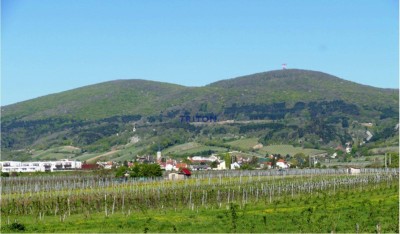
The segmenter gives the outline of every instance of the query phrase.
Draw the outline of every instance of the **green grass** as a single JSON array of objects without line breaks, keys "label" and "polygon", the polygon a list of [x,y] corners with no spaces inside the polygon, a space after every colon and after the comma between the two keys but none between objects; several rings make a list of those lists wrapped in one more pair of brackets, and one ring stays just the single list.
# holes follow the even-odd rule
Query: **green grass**
[{"label": "green grass", "polygon": [[229,145],[238,147],[242,149],[247,150],[251,149],[256,145],[258,144],[258,138],[244,138],[246,139],[241,139],[225,143]]},{"label": "green grass", "polygon": [[265,146],[259,151],[263,152],[267,152],[271,154],[279,154],[284,155],[288,154],[293,156],[294,155],[297,153],[303,153],[306,155],[311,155],[324,153],[326,151],[314,149],[310,149],[299,147],[294,147],[291,145],[268,145],[270,146]]},{"label": "green grass", "polygon": [[85,153],[81,155],[74,158],[74,160],[78,160],[84,162],[82,161],[86,161],[99,155],[101,154],[99,153]]},{"label": "green grass", "polygon": [[60,159],[75,158],[75,156],[81,152],[81,149],[75,147],[69,146],[61,146],[59,147],[55,147],[45,150],[36,150],[32,152],[32,158],[35,160],[45,160]]},{"label": "green grass", "polygon": [[49,215],[42,218],[30,215],[16,217],[3,215],[1,220],[2,228],[2,233],[13,232],[10,228],[14,221],[23,225],[26,232],[49,233],[75,233],[79,232],[90,233],[117,233],[156,232],[171,233],[175,232],[200,233],[223,233],[230,232],[247,233],[251,232],[264,233],[281,232],[285,233],[312,232],[316,233],[335,232],[356,232],[357,223],[360,231],[369,233],[376,232],[376,225],[380,223],[380,232],[398,232],[399,212],[398,183],[394,183],[390,187],[384,184],[369,187],[363,191],[356,189],[339,191],[335,194],[317,193],[290,198],[282,198],[271,203],[263,201],[251,204],[235,204],[219,207],[207,207],[190,209],[184,206],[180,206],[176,209],[166,207],[157,210],[143,209],[139,211],[126,209],[125,212],[117,212],[106,217],[104,212],[94,213],[85,212],[81,214],[66,215],[64,220],[60,222],[60,216]]},{"label": "green grass", "polygon": [[173,146],[168,148],[162,151],[164,152],[161,152],[167,154],[170,153],[178,153],[184,151],[190,150],[202,146],[198,143],[194,142],[190,142],[182,144]]},{"label": "green grass", "polygon": [[[33,160],[36,160],[69,159],[81,161],[92,161],[91,159],[108,152],[94,153],[86,153],[80,154],[80,149],[67,146],[62,146],[60,147],[56,147],[45,150],[38,150],[34,151],[32,156]],[[98,160],[102,161],[111,159],[115,161],[133,160],[133,157],[137,155],[144,147],[129,146],[131,147],[123,148],[117,152],[113,154],[99,158]]]},{"label": "green grass", "polygon": [[380,154],[388,152],[390,153],[391,152],[399,152],[399,146],[392,146],[388,147],[384,147],[376,148],[370,150],[370,153],[375,154]]},{"label": "green grass", "polygon": [[193,154],[199,153],[201,152],[210,150],[218,152],[224,152],[228,149],[222,147],[210,146],[201,145],[201,144],[194,142],[191,142],[187,143],[171,147],[161,152],[165,155],[172,154],[178,155]]},{"label": "green grass", "polygon": [[126,160],[127,161],[131,161],[135,159],[133,158],[141,152],[145,147],[143,146],[138,146],[132,145],[128,147],[123,149],[117,153],[113,159],[113,161],[120,161],[122,162]]},{"label": "green grass", "polygon": [[62,153],[54,152],[51,150],[48,150],[44,151],[39,151],[37,152],[32,156],[33,160],[48,160],[59,159],[63,159],[75,157],[75,154],[69,153]]},{"label": "green grass", "polygon": [[222,147],[210,146],[201,146],[188,150],[180,152],[180,154],[194,154],[199,153],[205,151],[210,151],[208,150],[219,152],[224,152],[228,149]]}]

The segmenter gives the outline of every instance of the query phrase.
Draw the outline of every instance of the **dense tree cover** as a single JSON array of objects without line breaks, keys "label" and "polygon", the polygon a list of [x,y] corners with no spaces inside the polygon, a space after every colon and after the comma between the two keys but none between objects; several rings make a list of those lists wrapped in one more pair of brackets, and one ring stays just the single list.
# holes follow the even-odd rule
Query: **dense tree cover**
[{"label": "dense tree cover", "polygon": [[162,171],[159,164],[135,164],[133,167],[129,168],[128,172],[131,178],[132,177],[158,177],[162,176]]},{"label": "dense tree cover", "polygon": [[284,124],[278,123],[264,123],[260,124],[251,124],[241,125],[239,128],[239,133],[245,133],[253,131],[266,130],[266,129],[276,131],[283,129],[285,126]]},{"label": "dense tree cover", "polygon": [[229,119],[236,119],[238,115],[242,115],[246,116],[249,120],[264,119],[273,119],[271,120],[283,119],[287,113],[295,113],[300,111],[304,109],[305,105],[303,102],[297,102],[293,108],[286,108],[286,102],[281,103],[265,104],[256,104],[242,105],[240,106],[236,103],[232,104],[232,106],[224,109],[224,115]]},{"label": "dense tree cover", "polygon": [[[291,142],[297,139],[304,138],[311,138],[305,136],[315,136],[315,138],[321,139],[324,144],[334,141],[343,144],[352,139],[349,133],[343,129],[349,128],[349,121],[360,116],[360,109],[356,105],[347,103],[341,100],[326,101],[303,103],[305,102],[298,102],[291,108],[287,108],[285,103],[277,103],[269,105],[265,104],[261,104],[239,105],[235,103],[230,107],[226,108],[224,114],[232,118],[240,116],[246,119],[272,119],[270,120],[286,119],[287,125],[282,122],[274,123],[268,123],[240,124],[238,133],[243,134],[263,132],[264,136],[261,140],[262,143],[283,142]],[[292,118],[304,117],[303,124],[299,125],[291,123]]]},{"label": "dense tree cover", "polygon": [[133,167],[122,166],[118,167],[115,171],[115,176],[118,177],[125,177],[126,174],[129,174],[130,177],[138,178],[139,177],[158,177],[162,176],[162,171],[159,165],[157,164],[140,164],[136,163]]},{"label": "dense tree cover", "polygon": [[399,113],[396,109],[395,111],[392,107],[388,107],[384,108],[378,110],[381,112],[380,119],[384,119],[389,118],[397,119],[397,121],[399,117]]},{"label": "dense tree cover", "polygon": [[228,132],[227,128],[223,127],[216,127],[214,128],[204,129],[203,132],[204,135],[213,134],[224,134],[228,133]]},{"label": "dense tree cover", "polygon": [[326,101],[316,102],[314,101],[307,104],[303,102],[298,102],[291,108],[286,107],[286,103],[260,104],[239,105],[235,103],[231,106],[224,109],[224,114],[226,118],[231,119],[235,119],[238,115],[244,116],[248,119],[252,120],[261,119],[267,119],[276,120],[285,118],[286,114],[299,114],[302,110],[307,109],[310,114],[312,118],[323,116],[329,116],[334,113],[338,113],[356,116],[359,115],[359,109],[356,105],[347,103],[341,100],[336,100],[334,101]]},{"label": "dense tree cover", "polygon": [[321,116],[328,116],[333,114],[334,113],[339,113],[351,115],[356,116],[360,114],[359,109],[356,105],[352,104],[345,103],[343,100],[335,100],[337,101],[332,101],[312,102],[308,103],[307,107],[309,111],[312,118],[318,117]]},{"label": "dense tree cover", "polygon": [[375,134],[372,138],[371,141],[377,141],[391,137],[392,137],[399,133],[398,132],[394,130],[393,126],[387,126],[375,132]]},{"label": "dense tree cover", "polygon": [[2,122],[2,139],[1,137],[2,148],[7,148],[11,149],[16,148],[22,148],[30,145],[39,139],[50,135],[56,133],[64,132],[62,138],[56,140],[58,145],[63,145],[62,140],[71,139],[74,144],[78,146],[83,146],[92,144],[98,140],[116,133],[122,129],[123,125],[128,123],[131,121],[136,121],[141,119],[141,115],[124,115],[122,116],[116,116],[95,121],[91,120],[83,120],[64,118],[52,118],[37,120],[14,120]]},{"label": "dense tree cover", "polygon": [[117,122],[128,123],[134,121],[138,121],[143,117],[140,115],[123,115],[121,116],[114,116],[107,118],[101,119],[100,122],[106,122],[110,123]]},{"label": "dense tree cover", "polygon": [[64,129],[77,128],[83,125],[82,121],[66,119],[56,118],[47,118],[49,119],[35,120],[26,121],[24,120],[15,120],[2,122],[2,139],[1,137],[2,148],[7,148],[11,149],[18,148],[22,148],[27,146],[31,144],[38,139],[45,136],[53,133],[54,132],[63,131]]},{"label": "dense tree cover", "polygon": [[118,167],[115,171],[115,176],[118,177],[124,177],[126,173],[127,173],[129,169],[127,165],[125,165]]}]

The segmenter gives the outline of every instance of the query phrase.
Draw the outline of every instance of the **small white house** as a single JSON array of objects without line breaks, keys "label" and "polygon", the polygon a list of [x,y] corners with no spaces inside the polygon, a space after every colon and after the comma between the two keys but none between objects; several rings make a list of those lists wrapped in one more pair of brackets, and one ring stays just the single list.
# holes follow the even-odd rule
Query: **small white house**
[{"label": "small white house", "polygon": [[170,164],[166,164],[165,169],[167,171],[172,171],[174,169],[174,165]]},{"label": "small white house", "polygon": [[226,165],[225,161],[220,161],[220,162],[217,166],[217,170],[226,170]]},{"label": "small white house", "polygon": [[240,164],[239,164],[236,162],[235,162],[231,164],[231,170],[240,169]]},{"label": "small white house", "polygon": [[286,162],[282,161],[278,161],[277,163],[276,161],[276,166],[279,168],[285,169],[289,168],[289,166]]},{"label": "small white house", "polygon": [[183,180],[185,177],[185,175],[176,173],[171,173],[168,175],[168,179],[171,180]]},{"label": "small white house", "polygon": [[353,175],[357,175],[361,173],[361,170],[358,168],[348,168],[348,174]]},{"label": "small white house", "polygon": [[214,162],[212,161],[217,161],[220,159],[218,157],[212,154],[209,158],[208,156],[208,161]]},{"label": "small white house", "polygon": [[351,146],[347,146],[345,150],[346,150],[346,153],[351,153],[352,149],[352,147]]}]

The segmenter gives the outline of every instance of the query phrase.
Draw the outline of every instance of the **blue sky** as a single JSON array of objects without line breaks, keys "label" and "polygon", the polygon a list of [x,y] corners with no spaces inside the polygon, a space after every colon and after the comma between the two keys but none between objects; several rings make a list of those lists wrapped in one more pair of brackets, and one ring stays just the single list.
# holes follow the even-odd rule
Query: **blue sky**
[{"label": "blue sky", "polygon": [[282,63],[287,63],[288,68],[295,68],[321,71],[362,84],[385,88],[399,88],[399,26],[398,19],[399,6],[397,0],[250,0],[117,0],[113,1],[87,0],[1,0],[1,105],[6,105],[65,90],[116,79],[145,79],[179,84],[189,86],[202,86],[216,81],[259,72],[280,69]]}]

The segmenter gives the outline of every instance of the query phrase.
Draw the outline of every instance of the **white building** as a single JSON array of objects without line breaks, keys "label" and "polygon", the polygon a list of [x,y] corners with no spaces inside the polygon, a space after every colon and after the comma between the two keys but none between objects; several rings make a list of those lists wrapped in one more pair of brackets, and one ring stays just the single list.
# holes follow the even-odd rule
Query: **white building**
[{"label": "white building", "polygon": [[357,175],[361,173],[361,169],[357,168],[348,168],[348,174],[355,175]]},{"label": "white building", "polygon": [[226,165],[225,161],[221,161],[217,166],[217,170],[226,170]]},{"label": "white building", "polygon": [[182,180],[186,177],[184,176],[186,175],[174,173],[170,173],[168,176],[168,179],[171,180]]},{"label": "white building", "polygon": [[279,168],[285,169],[289,168],[288,164],[286,162],[278,161],[277,163],[276,161],[276,166]]},{"label": "white building", "polygon": [[231,170],[240,169],[240,164],[239,164],[236,162],[235,162],[231,164]]},{"label": "white building", "polygon": [[64,160],[54,161],[32,162],[26,162],[8,161],[4,161],[0,162],[0,168],[2,172],[42,172],[49,171],[68,170],[72,170],[79,169],[82,167],[82,163],[78,161],[73,161],[66,159],[62,159]]},{"label": "white building", "polygon": [[170,164],[166,164],[165,169],[167,171],[172,171],[174,169],[174,165]]}]

